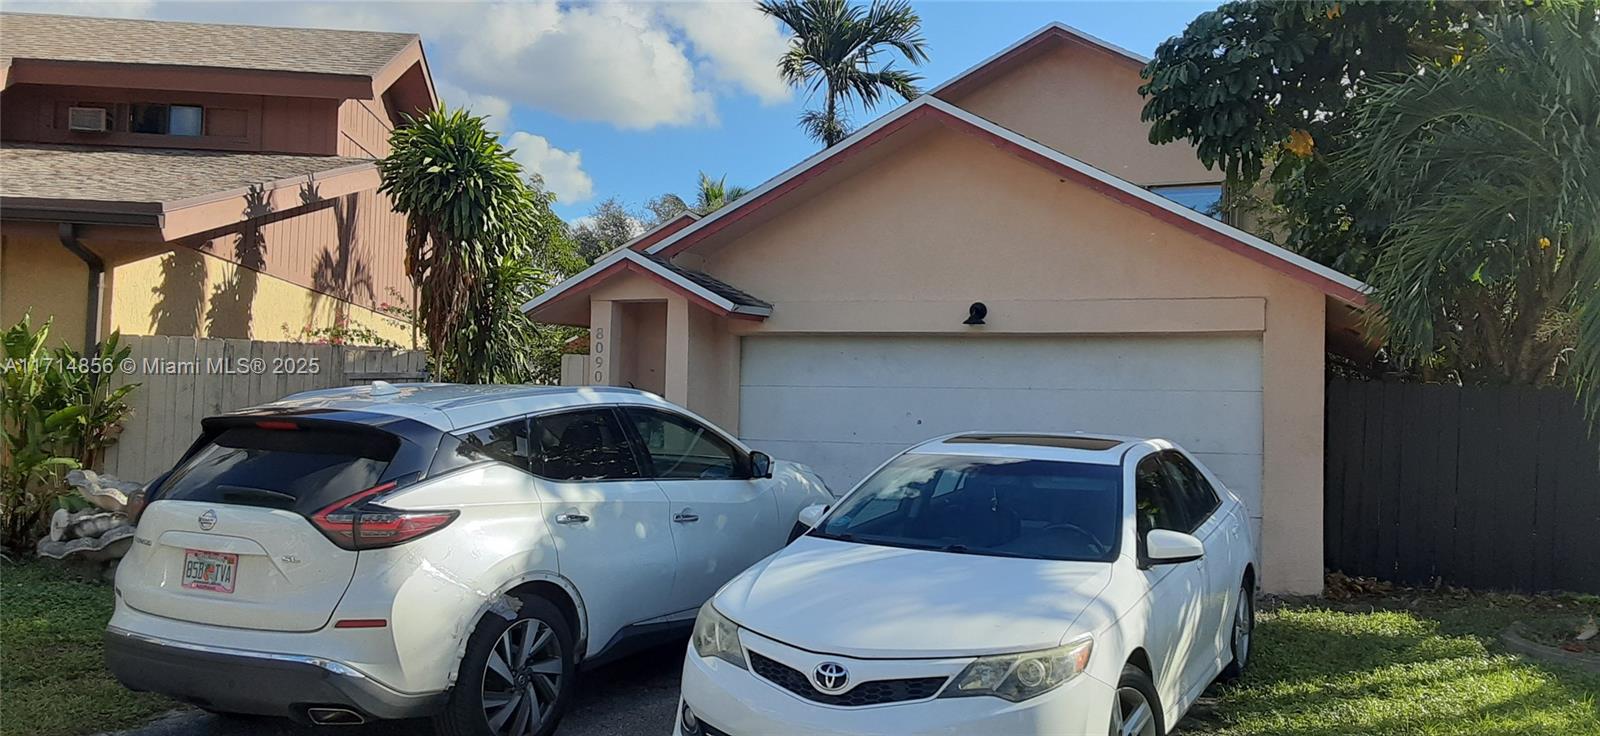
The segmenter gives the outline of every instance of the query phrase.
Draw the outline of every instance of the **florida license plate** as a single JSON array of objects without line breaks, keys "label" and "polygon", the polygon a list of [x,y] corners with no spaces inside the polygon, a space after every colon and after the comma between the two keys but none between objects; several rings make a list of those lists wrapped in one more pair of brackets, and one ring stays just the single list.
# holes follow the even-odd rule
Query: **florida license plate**
[{"label": "florida license plate", "polygon": [[181,584],[183,588],[204,590],[229,594],[234,593],[238,563],[238,554],[233,554],[191,549],[186,549]]}]

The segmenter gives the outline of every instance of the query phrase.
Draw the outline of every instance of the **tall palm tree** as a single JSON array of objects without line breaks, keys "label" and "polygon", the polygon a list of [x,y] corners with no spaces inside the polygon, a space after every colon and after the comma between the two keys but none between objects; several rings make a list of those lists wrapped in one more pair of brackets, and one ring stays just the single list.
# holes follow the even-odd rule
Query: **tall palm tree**
[{"label": "tall palm tree", "polygon": [[1600,22],[1592,5],[1571,7],[1547,5],[1528,13],[1492,19],[1484,24],[1485,47],[1463,61],[1380,82],[1358,114],[1349,150],[1333,163],[1344,182],[1392,205],[1399,215],[1386,232],[1371,279],[1380,323],[1392,345],[1422,359],[1440,351],[1457,352],[1467,380],[1528,384],[1573,379],[1586,396],[1590,412],[1600,412],[1600,113]]},{"label": "tall palm tree", "polygon": [[921,33],[920,18],[907,0],[873,0],[867,9],[846,0],[758,0],[758,9],[785,24],[794,35],[787,52],[778,61],[780,75],[793,87],[806,89],[808,94],[822,93],[822,108],[803,111],[799,121],[809,136],[829,147],[849,136],[851,129],[847,108],[854,100],[869,112],[886,94],[894,93],[909,101],[920,94],[916,84],[922,78],[907,71],[893,68],[893,60],[878,63],[887,49],[897,52],[913,65],[927,62],[926,43]]},{"label": "tall palm tree", "polygon": [[696,199],[696,205],[692,208],[696,214],[703,215],[708,214],[745,195],[749,190],[744,187],[736,185],[730,186],[726,185],[726,175],[717,179],[713,179],[703,171],[699,173],[698,189]]}]

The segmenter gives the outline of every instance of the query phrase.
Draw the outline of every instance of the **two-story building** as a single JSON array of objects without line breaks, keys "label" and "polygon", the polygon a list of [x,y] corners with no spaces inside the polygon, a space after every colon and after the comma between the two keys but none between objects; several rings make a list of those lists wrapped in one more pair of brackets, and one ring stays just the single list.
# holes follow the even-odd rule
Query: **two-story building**
[{"label": "two-story building", "polygon": [[1192,147],[1149,144],[1138,91],[1144,58],[1062,25],[1051,25],[881,118],[710,215],[668,222],[525,305],[537,321],[590,327],[590,352],[581,382],[653,389],[733,429],[752,446],[812,465],[836,491],[843,491],[908,444],[953,431],[1077,430],[1170,438],[1197,453],[1253,510],[1264,560],[1263,585],[1269,592],[1321,590],[1324,352],[1329,338],[1346,339],[1365,286],[1211,216],[1221,176],[1199,164]]},{"label": "two-story building", "polygon": [[437,100],[419,37],[411,34],[280,28],[6,13],[0,15],[0,325],[10,325],[30,311],[36,323],[53,317],[55,334],[80,347],[110,333],[286,340],[338,324],[367,328],[403,346],[411,343],[410,325],[382,313],[412,303],[412,288],[404,270],[404,219],[377,190],[379,178],[374,160],[387,154],[389,134],[411,114],[431,108]]}]

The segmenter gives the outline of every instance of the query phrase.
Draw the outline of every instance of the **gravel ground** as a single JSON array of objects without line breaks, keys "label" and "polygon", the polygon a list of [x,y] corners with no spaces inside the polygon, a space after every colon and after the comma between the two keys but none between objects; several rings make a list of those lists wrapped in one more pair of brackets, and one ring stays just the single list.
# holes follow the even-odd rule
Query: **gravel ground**
[{"label": "gravel ground", "polygon": [[[685,644],[681,642],[632,656],[581,676],[578,698],[558,729],[557,736],[665,736],[671,733]],[[282,719],[214,716],[197,710],[189,709],[174,712],[140,728],[100,736],[414,736],[430,736],[427,721],[375,723],[357,727],[308,727]]]}]

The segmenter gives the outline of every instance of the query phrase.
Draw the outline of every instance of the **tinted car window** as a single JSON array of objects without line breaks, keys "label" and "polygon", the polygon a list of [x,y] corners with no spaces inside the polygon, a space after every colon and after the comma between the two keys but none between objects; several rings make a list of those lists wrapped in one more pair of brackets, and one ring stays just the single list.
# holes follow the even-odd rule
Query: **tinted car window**
[{"label": "tinted car window", "polygon": [[863,483],[812,534],[864,543],[951,552],[1046,559],[1103,561],[1115,558],[1121,493],[1120,469],[1115,466],[1024,459],[912,454],[898,457]]},{"label": "tinted car window", "polygon": [[1163,461],[1179,502],[1183,505],[1189,528],[1183,531],[1192,531],[1203,523],[1220,504],[1220,499],[1211,485],[1200,471],[1186,458],[1177,452],[1170,451],[1162,453]]},{"label": "tinted car window", "polygon": [[1136,517],[1138,531],[1141,536],[1152,529],[1160,529],[1187,532],[1189,528],[1185,507],[1174,491],[1158,455],[1152,455],[1143,459],[1136,468],[1135,477]]},{"label": "tinted car window", "polygon": [[459,452],[473,458],[485,458],[499,461],[527,470],[531,456],[527,419],[519,419],[498,425],[458,435],[461,442]]},{"label": "tinted car window", "polygon": [[707,428],[687,418],[647,408],[627,407],[623,411],[635,428],[646,452],[651,466],[647,471],[651,477],[665,479],[723,479],[745,477],[746,473],[742,472],[743,458],[739,450]]},{"label": "tinted car window", "polygon": [[305,428],[293,430],[272,430],[253,427],[233,427],[219,433],[169,477],[158,492],[161,499],[190,500],[285,509],[309,512],[378,484],[398,446],[398,439],[381,433]]},{"label": "tinted car window", "polygon": [[534,446],[532,470],[541,476],[557,480],[603,480],[641,477],[633,451],[614,412],[609,409],[595,409],[535,417],[531,424],[531,440]]}]

